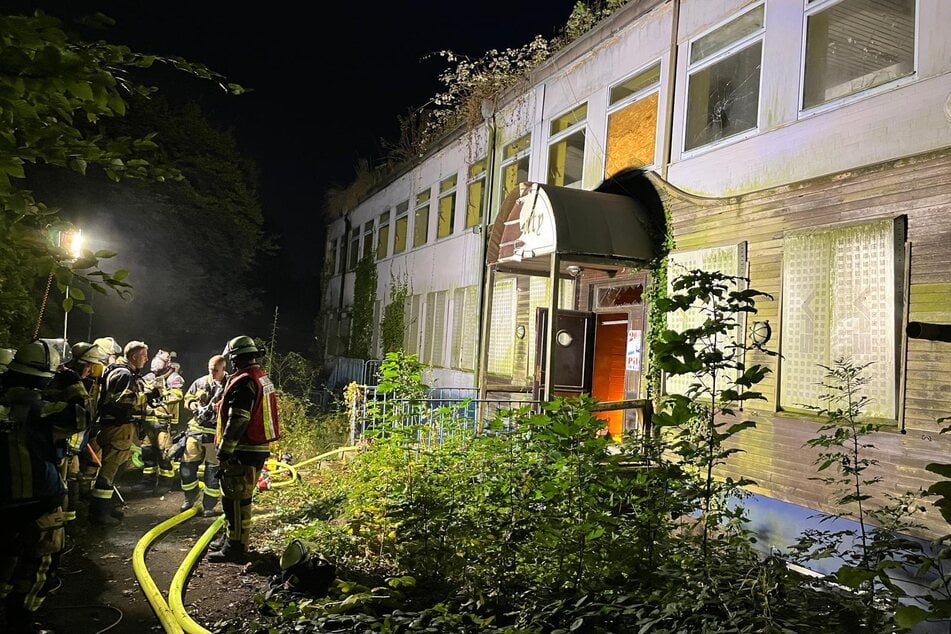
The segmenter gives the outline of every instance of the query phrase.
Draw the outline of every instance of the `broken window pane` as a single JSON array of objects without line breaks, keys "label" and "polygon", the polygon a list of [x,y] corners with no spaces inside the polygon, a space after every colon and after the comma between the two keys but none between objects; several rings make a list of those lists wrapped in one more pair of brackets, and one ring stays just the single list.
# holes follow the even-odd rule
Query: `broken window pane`
[{"label": "broken window pane", "polygon": [[752,45],[699,70],[690,75],[689,82],[685,150],[691,150],[757,127],[757,119],[760,78],[762,41],[757,41]]}]

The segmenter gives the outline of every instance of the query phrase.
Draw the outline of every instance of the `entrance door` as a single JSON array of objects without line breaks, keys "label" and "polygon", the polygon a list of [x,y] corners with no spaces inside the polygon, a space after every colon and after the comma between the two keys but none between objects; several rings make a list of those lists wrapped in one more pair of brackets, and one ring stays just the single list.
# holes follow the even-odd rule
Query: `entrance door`
[{"label": "entrance door", "polygon": [[[578,395],[591,392],[591,385],[594,332],[594,314],[580,311],[558,310],[556,343],[558,347],[555,357],[555,369],[553,391],[556,396]],[[535,367],[533,386],[533,398],[538,401],[542,397],[545,383],[546,363],[545,347],[548,339],[548,308],[538,308],[536,315]]]},{"label": "entrance door", "polygon": [[[591,396],[598,401],[619,401],[625,399],[626,360],[628,329],[628,313],[602,313],[597,315],[595,337],[592,387]],[[619,410],[596,413],[607,422],[607,430],[612,438],[620,439],[623,432],[624,411]]]}]

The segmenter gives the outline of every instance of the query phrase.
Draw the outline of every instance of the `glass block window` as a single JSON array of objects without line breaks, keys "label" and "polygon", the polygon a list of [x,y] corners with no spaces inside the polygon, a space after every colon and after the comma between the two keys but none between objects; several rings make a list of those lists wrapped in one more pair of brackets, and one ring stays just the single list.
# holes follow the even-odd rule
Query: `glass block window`
[{"label": "glass block window", "polygon": [[452,323],[452,330],[451,367],[469,371],[474,370],[477,352],[477,346],[479,334],[479,327],[478,286],[463,287],[453,290]]},{"label": "glass block window", "polygon": [[465,228],[468,229],[476,226],[480,224],[482,215],[485,194],[487,162],[486,158],[483,158],[470,165],[468,172],[468,183]]},{"label": "glass block window", "polygon": [[806,13],[806,38],[803,92],[803,108],[807,109],[830,101],[865,91],[914,73],[916,34],[916,0],[843,0],[839,2],[812,2]]},{"label": "glass block window", "polygon": [[[731,276],[740,276],[745,272],[746,260],[746,242],[738,244],[677,253],[669,255],[668,274],[668,293],[673,293],[673,282],[684,273],[694,270],[700,270],[708,272],[718,272]],[[700,326],[706,318],[700,306],[687,311],[678,311],[667,314],[667,328],[681,333],[687,329]],[[695,375],[665,375],[665,391],[669,394],[684,394],[690,385],[697,382]],[[723,342],[724,347],[736,342],[736,335],[742,333],[745,324],[741,318],[737,318],[740,333],[736,333]]]},{"label": "glass block window", "polygon": [[610,176],[625,168],[632,166],[649,166],[655,162],[660,76],[660,62],[612,88],[608,120],[605,175]]},{"label": "glass block window", "polygon": [[760,5],[691,43],[688,71],[687,109],[684,150],[688,151],[757,128],[764,19],[764,6]]},{"label": "glass block window", "polygon": [[437,207],[437,239],[447,237],[453,233],[455,209],[457,176],[453,175],[440,182],[440,194]]},{"label": "glass block window", "polygon": [[424,341],[423,361],[433,367],[441,367],[445,366],[444,355],[444,345],[446,330],[447,290],[427,293],[426,310],[426,319],[422,329]]},{"label": "glass block window", "polygon": [[396,206],[395,217],[394,247],[393,251],[395,255],[406,251],[407,242],[408,222],[408,209],[409,201],[403,201]]},{"label": "glass block window", "polygon": [[429,188],[418,193],[416,197],[416,206],[414,214],[414,232],[413,247],[415,248],[424,245],[428,239],[429,222],[430,200],[431,193]]},{"label": "glass block window", "polygon": [[388,254],[389,232],[389,226],[390,212],[386,211],[381,214],[379,218],[379,223],[377,232],[376,255],[376,259],[379,260],[385,258]]},{"label": "glass block window", "polygon": [[894,220],[888,219],[866,224],[786,235],[783,246],[783,287],[780,404],[786,409],[802,409],[806,406],[819,406],[821,389],[819,383],[824,371],[819,365],[832,366],[836,359],[847,358],[858,364],[870,363],[865,374],[871,379],[866,394],[872,401],[865,414],[892,419],[896,417],[897,329],[898,310],[895,303],[902,297],[897,291],[896,268],[896,253],[904,239]]},{"label": "glass block window", "polygon": [[516,312],[516,279],[511,277],[496,280],[492,301],[487,367],[487,372],[498,376],[512,377],[514,365],[514,348],[512,344],[514,340]]}]

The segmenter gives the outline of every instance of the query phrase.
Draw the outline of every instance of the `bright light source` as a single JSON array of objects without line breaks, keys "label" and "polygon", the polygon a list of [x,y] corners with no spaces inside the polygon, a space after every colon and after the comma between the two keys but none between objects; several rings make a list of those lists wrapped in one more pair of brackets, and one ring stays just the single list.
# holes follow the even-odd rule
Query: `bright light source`
[{"label": "bright light source", "polygon": [[80,257],[84,240],[81,229],[74,232],[72,232],[69,248],[69,252],[74,259],[78,259]]}]

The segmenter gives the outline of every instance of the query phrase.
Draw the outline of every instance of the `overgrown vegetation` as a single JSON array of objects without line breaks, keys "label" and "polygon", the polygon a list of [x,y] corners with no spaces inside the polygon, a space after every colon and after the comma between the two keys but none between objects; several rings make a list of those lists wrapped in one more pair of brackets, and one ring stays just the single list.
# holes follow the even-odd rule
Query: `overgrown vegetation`
[{"label": "overgrown vegetation", "polygon": [[348,351],[348,356],[356,358],[367,359],[371,358],[371,350],[377,287],[377,272],[374,251],[367,250],[357,264],[355,275],[351,328]]},{"label": "overgrown vegetation", "polygon": [[[777,554],[761,554],[746,526],[741,480],[726,479],[720,470],[753,422],[734,420],[743,402],[760,397],[754,388],[767,372],[760,366],[746,366],[739,316],[753,312],[761,292],[744,288],[742,279],[694,271],[675,280],[664,311],[701,310],[706,314],[701,326],[681,332],[666,330],[657,340],[653,358],[670,372],[694,376],[687,394],[665,397],[656,432],[609,446],[587,398],[555,400],[536,413],[524,409],[501,412],[476,436],[458,407],[418,407],[407,417],[396,408],[378,409],[364,449],[346,469],[321,471],[309,491],[312,498],[293,515],[291,531],[337,565],[337,579],[325,595],[290,591],[260,599],[266,616],[242,630],[437,632],[902,632],[924,618],[947,618],[947,537],[927,547],[912,540],[899,541],[898,524],[867,512],[877,527],[866,536],[884,547],[871,560],[863,547],[837,551],[844,564],[834,583],[797,574]],[[830,439],[820,474],[843,463],[865,465],[863,434],[875,431],[860,422],[861,397],[850,397],[848,408],[829,407],[820,413],[829,420],[818,437]],[[394,353],[384,362],[382,392],[411,402],[423,393],[417,359]],[[835,477],[849,477],[850,489],[839,501],[851,508],[874,482],[852,470]],[[908,603],[910,594],[921,594],[929,583],[931,596]],[[859,384],[849,376],[844,393],[854,395]],[[893,578],[899,569],[910,582],[899,586]],[[951,468],[931,464],[936,473]]]},{"label": "overgrown vegetation", "polygon": [[403,340],[405,329],[405,317],[406,303],[412,292],[409,283],[407,274],[397,276],[391,272],[391,280],[389,290],[389,303],[384,307],[380,326],[382,350],[384,354],[401,350],[403,346]]}]

